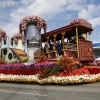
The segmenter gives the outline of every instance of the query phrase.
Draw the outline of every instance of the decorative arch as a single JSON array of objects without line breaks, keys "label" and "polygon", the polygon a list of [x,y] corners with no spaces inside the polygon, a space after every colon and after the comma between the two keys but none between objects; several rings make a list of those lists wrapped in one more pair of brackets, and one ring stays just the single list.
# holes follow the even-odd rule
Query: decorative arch
[{"label": "decorative arch", "polygon": [[85,25],[86,26],[92,28],[91,22],[90,24],[87,20],[86,20],[82,18],[78,18],[76,19],[75,19],[69,22],[68,25],[79,24]]},{"label": "decorative arch", "polygon": [[36,23],[39,30],[41,30],[42,26],[44,30],[44,32],[45,34],[47,29],[47,25],[45,21],[46,20],[44,20],[41,18],[40,17],[31,15],[32,16],[27,16],[22,19],[19,25],[19,29],[20,33],[24,32],[26,30],[27,24],[32,23]]},{"label": "decorative arch", "polygon": [[23,34],[19,33],[16,34],[11,37],[11,44],[12,46],[14,41],[16,45],[18,43],[18,39],[21,38],[23,43],[24,43],[26,39]]}]

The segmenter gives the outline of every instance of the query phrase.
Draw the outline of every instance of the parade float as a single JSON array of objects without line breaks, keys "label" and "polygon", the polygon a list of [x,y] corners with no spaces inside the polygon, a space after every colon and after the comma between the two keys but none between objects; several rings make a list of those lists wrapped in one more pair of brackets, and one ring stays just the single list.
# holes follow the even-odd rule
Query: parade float
[{"label": "parade float", "polygon": [[[39,44],[46,43],[47,43],[52,39],[54,43],[54,51],[56,55],[55,57],[52,57],[51,53],[48,47],[47,46],[46,52],[43,52],[42,48],[42,44],[38,49],[35,49],[35,56],[37,56],[34,63],[26,63],[22,62],[6,63],[3,61],[0,62],[0,81],[3,82],[11,82],[26,83],[49,84],[60,84],[64,85],[68,84],[72,84],[87,83],[100,81],[100,66],[99,66],[95,63],[93,49],[92,45],[92,41],[90,41],[90,35],[92,34],[93,28],[92,30],[92,26],[90,23],[83,19],[76,19],[68,23],[68,25],[52,31],[48,32],[47,33],[44,29],[44,34],[41,35],[41,39],[40,36],[38,39],[34,38],[34,30],[31,36],[33,36],[33,38],[29,39],[27,34],[29,33],[29,30],[36,28],[40,31],[41,26],[42,27],[45,29],[46,29],[46,24],[44,20],[40,20],[40,17],[28,16],[23,19],[20,24],[20,29],[20,33],[25,35],[27,42],[26,40],[27,43],[31,42],[34,43],[34,40],[33,42],[34,39],[36,44],[37,42],[36,40],[40,39],[41,41],[41,43]],[[60,40],[62,44],[63,50],[62,48],[63,54],[62,56],[59,56],[55,46],[55,44],[57,40]],[[67,40],[71,37],[73,39],[75,38],[76,43],[74,44],[73,42],[65,41],[66,38]],[[29,29],[27,29],[27,26],[30,25],[26,23],[30,23],[32,22],[34,24],[29,26]],[[33,48],[32,50],[37,47],[35,46],[34,48],[34,44],[30,47]],[[83,36],[84,38],[85,39],[81,38],[78,37]],[[89,40],[88,40],[86,36],[88,35]],[[43,22],[40,24],[38,22],[39,19],[39,22]],[[25,23],[23,24],[21,24],[21,23]],[[39,31],[38,34],[40,34]]]}]

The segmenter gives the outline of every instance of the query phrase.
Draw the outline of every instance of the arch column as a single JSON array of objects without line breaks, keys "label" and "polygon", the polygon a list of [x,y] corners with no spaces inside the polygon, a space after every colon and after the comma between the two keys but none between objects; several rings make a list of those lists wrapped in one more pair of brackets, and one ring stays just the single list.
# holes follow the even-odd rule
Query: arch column
[{"label": "arch column", "polygon": [[63,50],[65,56],[66,54],[64,48],[64,38],[65,32],[60,33],[62,34],[62,48]]},{"label": "arch column", "polygon": [[62,41],[63,51],[64,49],[64,38],[65,32],[62,32]]},{"label": "arch column", "polygon": [[92,32],[88,32],[89,40],[90,42],[91,39],[90,35],[91,33]]},{"label": "arch column", "polygon": [[77,43],[76,41],[77,45],[77,55],[79,59],[79,48],[78,37],[78,28],[76,26],[76,39]]},{"label": "arch column", "polygon": [[[46,46],[46,52],[48,56],[48,58],[52,58],[51,53],[48,46],[47,48]],[[49,47],[49,37],[45,37],[47,38],[47,41],[46,41]]]},{"label": "arch column", "polygon": [[46,37],[47,41],[45,42],[49,43],[49,37]]},{"label": "arch column", "polygon": [[53,50],[55,54],[55,57],[58,57],[58,53],[56,49],[56,36],[58,35],[53,35],[54,37],[54,43]]}]

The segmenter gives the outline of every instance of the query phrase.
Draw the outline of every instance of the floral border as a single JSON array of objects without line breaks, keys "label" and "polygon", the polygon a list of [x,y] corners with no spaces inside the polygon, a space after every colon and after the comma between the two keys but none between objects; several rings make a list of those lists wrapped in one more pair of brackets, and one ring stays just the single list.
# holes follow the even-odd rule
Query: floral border
[{"label": "floral border", "polygon": [[23,43],[24,43],[26,39],[24,35],[20,33],[18,33],[14,35],[11,37],[11,45],[13,45],[13,40],[15,43],[16,45],[18,43],[18,39],[21,38]]},{"label": "floral border", "polygon": [[40,31],[42,27],[44,28],[44,32],[45,34],[47,29],[47,25],[45,21],[46,20],[44,20],[41,18],[40,17],[31,15],[32,16],[27,16],[22,19],[19,26],[20,33],[22,33],[22,31],[25,31],[28,23],[37,23],[37,26]]},{"label": "floral border", "polygon": [[80,18],[76,18],[78,19],[75,19],[69,22],[68,25],[79,24],[81,24],[85,22],[88,26],[92,28],[91,22],[90,24],[87,20]]}]

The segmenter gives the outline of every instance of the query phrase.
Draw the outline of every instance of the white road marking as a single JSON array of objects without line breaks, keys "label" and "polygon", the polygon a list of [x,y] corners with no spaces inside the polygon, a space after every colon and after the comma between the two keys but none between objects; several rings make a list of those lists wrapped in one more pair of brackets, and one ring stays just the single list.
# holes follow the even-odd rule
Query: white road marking
[{"label": "white road marking", "polygon": [[46,96],[48,95],[39,94],[31,93],[21,92],[9,91],[4,90],[0,90],[0,92],[5,92],[10,93],[23,94],[31,95],[40,96],[38,97],[42,96]]}]

